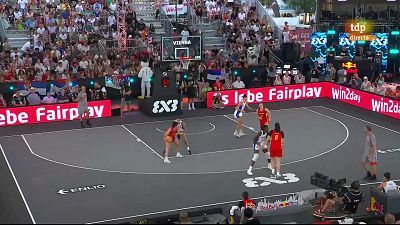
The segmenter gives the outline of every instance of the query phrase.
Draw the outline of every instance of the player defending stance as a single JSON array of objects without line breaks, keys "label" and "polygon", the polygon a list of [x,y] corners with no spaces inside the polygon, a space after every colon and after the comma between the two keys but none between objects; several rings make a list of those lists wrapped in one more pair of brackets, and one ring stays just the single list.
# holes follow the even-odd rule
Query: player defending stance
[{"label": "player defending stance", "polygon": [[172,143],[176,146],[177,153],[176,157],[181,158],[183,157],[181,153],[180,152],[180,147],[179,143],[176,138],[179,131],[179,123],[177,122],[173,122],[172,126],[169,128],[165,134],[165,139],[164,139],[166,147],[164,163],[170,164],[171,162],[169,159],[169,155]]},{"label": "player defending stance", "polygon": [[267,158],[268,162],[268,169],[271,169],[272,171],[271,162],[271,158],[267,148],[267,142],[268,130],[268,126],[266,125],[264,125],[263,129],[256,135],[253,141],[253,146],[254,154],[253,158],[251,162],[251,166],[249,168],[247,172],[249,176],[252,176],[253,175],[252,171],[254,166],[256,162],[259,157],[260,151],[260,149],[264,152]]},{"label": "player defending stance", "polygon": [[261,102],[258,107],[257,112],[260,124],[260,130],[264,130],[264,126],[268,126],[267,131],[268,132],[269,125],[271,118],[271,112],[266,108],[264,106]]},{"label": "player defending stance", "polygon": [[280,124],[279,123],[275,123],[275,129],[270,131],[268,137],[267,141],[270,143],[270,154],[272,161],[272,174],[278,178],[281,177],[281,160],[283,156],[284,148],[284,134],[281,130]]},{"label": "player defending stance", "polygon": [[234,116],[237,120],[237,124],[236,129],[234,135],[235,136],[239,138],[246,135],[243,132],[243,115],[245,112],[245,110],[246,106],[249,110],[254,111],[254,109],[250,107],[247,101],[247,95],[243,95],[243,99],[237,106],[235,111]]},{"label": "player defending stance", "polygon": [[178,127],[179,127],[177,135],[178,140],[183,140],[184,143],[187,149],[189,155],[192,155],[192,153],[190,149],[186,134],[185,133],[185,129],[186,131],[187,127],[183,120],[177,119],[176,122],[179,123]]}]

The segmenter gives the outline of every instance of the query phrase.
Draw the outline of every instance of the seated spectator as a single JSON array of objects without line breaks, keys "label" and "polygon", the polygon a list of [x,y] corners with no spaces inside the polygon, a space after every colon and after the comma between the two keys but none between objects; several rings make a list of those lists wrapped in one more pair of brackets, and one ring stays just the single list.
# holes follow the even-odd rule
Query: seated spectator
[{"label": "seated spectator", "polygon": [[39,105],[41,104],[41,100],[40,97],[37,93],[35,88],[31,87],[30,90],[30,92],[27,97],[27,101],[30,106],[34,106]]},{"label": "seated spectator", "polygon": [[179,215],[179,224],[190,224],[191,222],[190,223],[188,212],[181,212]]},{"label": "seated spectator", "polygon": [[14,107],[19,107],[26,106],[26,99],[22,96],[20,91],[17,91],[13,96],[11,102],[11,106]]},{"label": "seated spectator", "polygon": [[223,85],[224,90],[232,90],[233,88],[232,80],[230,78],[226,78],[225,81],[224,87]]},{"label": "seated spectator", "polygon": [[211,89],[209,82],[206,82],[205,87],[203,87],[203,89],[201,91],[201,96],[202,100],[206,100],[207,95],[207,91],[208,92],[212,91],[212,87]]},{"label": "seated spectator", "polygon": [[393,88],[386,88],[386,90],[384,96],[387,97],[391,98],[395,98],[396,94],[396,92],[391,89]]},{"label": "seated spectator", "polygon": [[400,86],[399,84],[396,88],[395,97],[393,97],[397,100],[400,100]]},{"label": "seated spectator", "polygon": [[261,224],[260,220],[257,218],[252,216],[254,215],[253,209],[249,208],[246,208],[244,211],[242,221],[241,219],[241,224]]},{"label": "seated spectator", "polygon": [[395,192],[399,192],[398,185],[397,187],[396,183],[391,180],[391,173],[388,172],[384,174],[384,181],[376,188],[379,190],[383,191],[385,193]]},{"label": "seated spectator", "polygon": [[234,89],[244,89],[246,86],[242,80],[241,82],[241,77],[237,77],[237,80],[232,84]]},{"label": "seated spectator", "polygon": [[389,213],[385,215],[384,220],[384,224],[394,224],[396,223],[396,219],[394,215]]},{"label": "seated spectator", "polygon": [[215,83],[214,86],[214,90],[216,91],[220,91],[224,90],[223,84],[221,83],[219,78],[217,78]]},{"label": "seated spectator", "polygon": [[351,189],[343,196],[345,197],[339,197],[335,194],[330,195],[321,209],[315,212],[315,215],[321,217],[319,216],[324,216],[324,214],[333,210],[338,206],[346,213],[349,214],[354,214],[357,212],[359,204],[363,202],[364,202],[364,195],[360,190],[360,184],[357,180],[351,184]]},{"label": "seated spectator", "polygon": [[371,87],[370,87],[368,91],[367,89],[368,92],[378,94],[378,88],[376,83],[371,83]]},{"label": "seated spectator", "polygon": [[66,94],[66,90],[65,89],[61,89],[60,93],[57,97],[57,103],[61,104],[66,103],[67,103],[71,100],[69,100],[69,96]]},{"label": "seated spectator", "polygon": [[354,75],[350,81],[349,84],[351,88],[359,90],[361,89],[362,81],[359,77],[358,74],[354,74]]},{"label": "seated spectator", "polygon": [[0,94],[0,108],[6,108],[7,106],[7,104],[2,94]]},{"label": "seated spectator", "polygon": [[212,102],[212,108],[215,109],[223,109],[224,107],[224,105],[222,101],[222,96],[219,94],[218,94],[214,96]]},{"label": "seated spectator", "polygon": [[291,79],[292,79],[290,75],[289,76],[289,72],[285,72],[285,75],[283,77],[283,81],[284,85],[290,85],[291,83]]},{"label": "seated spectator", "polygon": [[301,73],[299,73],[295,76],[294,80],[295,79],[296,84],[304,84],[305,82],[305,76]]},{"label": "seated spectator", "polygon": [[277,75],[273,85],[276,86],[284,85],[283,84],[283,82],[280,76],[278,75]]},{"label": "seated spectator", "polygon": [[46,96],[43,98],[42,103],[45,104],[55,104],[56,102],[55,98],[52,96],[50,92],[48,92]]},{"label": "seated spectator", "polygon": [[361,85],[361,90],[365,91],[369,91],[371,87],[371,83],[368,79],[368,77],[364,77],[364,80],[362,84]]},{"label": "seated spectator", "polygon": [[318,62],[316,62],[313,69],[312,68],[311,75],[311,82],[318,82],[320,81],[321,73],[321,69],[319,67]]},{"label": "seated spectator", "polygon": [[257,88],[261,86],[261,83],[259,79],[257,78],[259,77],[254,77],[254,78],[251,82],[249,86],[252,88]]}]

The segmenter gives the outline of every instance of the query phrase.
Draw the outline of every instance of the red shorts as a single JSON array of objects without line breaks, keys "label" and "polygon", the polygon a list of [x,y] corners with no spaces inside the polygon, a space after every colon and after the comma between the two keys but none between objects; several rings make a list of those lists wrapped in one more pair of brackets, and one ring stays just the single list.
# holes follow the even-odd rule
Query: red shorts
[{"label": "red shorts", "polygon": [[263,126],[268,126],[269,124],[268,125],[268,120],[260,120],[260,126],[261,130],[265,127]]},{"label": "red shorts", "polygon": [[282,158],[283,156],[283,150],[281,149],[270,149],[270,154],[271,158]]},{"label": "red shorts", "polygon": [[165,138],[164,137],[164,142],[169,143],[170,143],[170,144],[175,142],[176,138],[174,138],[169,136]]}]

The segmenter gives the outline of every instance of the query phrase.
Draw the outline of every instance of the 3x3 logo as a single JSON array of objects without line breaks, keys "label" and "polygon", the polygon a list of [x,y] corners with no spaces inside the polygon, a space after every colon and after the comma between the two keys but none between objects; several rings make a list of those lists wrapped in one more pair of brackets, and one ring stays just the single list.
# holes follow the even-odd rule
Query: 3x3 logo
[{"label": "3x3 logo", "polygon": [[174,99],[176,100],[160,101],[155,101],[153,105],[153,113],[156,114],[164,113],[164,112],[168,113],[175,112],[178,110],[179,100]]}]

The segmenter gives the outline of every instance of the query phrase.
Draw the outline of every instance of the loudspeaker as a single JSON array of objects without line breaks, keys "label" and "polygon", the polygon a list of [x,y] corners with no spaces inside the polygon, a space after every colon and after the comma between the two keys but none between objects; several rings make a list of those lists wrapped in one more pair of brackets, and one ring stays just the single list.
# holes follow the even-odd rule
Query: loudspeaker
[{"label": "loudspeaker", "polygon": [[155,74],[153,85],[153,92],[152,94],[153,98],[160,99],[166,99],[173,96],[177,95],[176,80],[176,72],[166,71],[160,68],[157,68]]}]

